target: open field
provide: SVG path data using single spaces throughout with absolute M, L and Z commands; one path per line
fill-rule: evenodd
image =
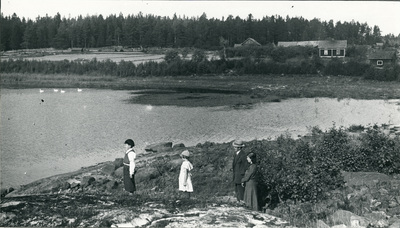
M 61 61 L 65 60 L 72 61 L 76 60 L 85 61 L 90 61 L 97 58 L 97 61 L 103 61 L 110 60 L 118 63 L 122 61 L 131 61 L 136 64 L 142 63 L 148 61 L 154 61 L 159 62 L 163 61 L 164 55 L 160 54 L 148 54 L 141 52 L 92 52 L 82 53 L 60 52 L 50 52 L 52 53 L 45 52 L 43 53 L 39 52 L 29 53 L 20 52 L 16 53 L 7 53 L 2 56 L 2 60 L 13 59 L 35 60 L 42 61 Z
M 165 54 L 164 55 L 165 50 L 161 50 L 151 51 L 155 53 L 147 53 L 140 51 L 126 51 L 122 52 L 114 51 L 104 51 L 92 50 L 83 52 L 77 51 L 78 52 L 73 52 L 69 50 L 56 50 L 51 48 L 49 49 L 27 50 L 11 51 L 1 53 L 1 60 L 4 61 L 10 59 L 36 60 L 39 61 L 62 61 L 64 60 L 73 61 L 77 60 L 82 61 L 90 61 L 94 59 L 98 61 L 105 61 L 109 60 L 118 63 L 122 61 L 130 61 L 134 63 L 134 64 L 138 64 L 150 61 L 159 62 L 163 61 Z M 214 58 L 219 58 L 216 53 L 210 52 L 207 55 L 209 59 Z M 190 59 L 192 54 L 188 54 L 185 59 Z

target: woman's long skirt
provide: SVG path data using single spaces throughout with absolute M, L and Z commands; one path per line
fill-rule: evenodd
M 132 193 L 136 191 L 136 188 L 134 175 L 130 176 L 129 171 L 129 166 L 125 165 L 124 164 L 123 172 L 124 180 L 124 184 L 125 190 Z
M 244 194 L 244 201 L 247 207 L 252 210 L 257 211 L 258 211 L 258 201 L 257 186 L 257 182 L 253 180 L 249 180 L 246 184 Z

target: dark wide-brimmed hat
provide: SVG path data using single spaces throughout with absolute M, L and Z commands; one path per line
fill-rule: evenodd
M 244 147 L 245 146 L 242 140 L 235 140 L 232 145 L 235 147 Z

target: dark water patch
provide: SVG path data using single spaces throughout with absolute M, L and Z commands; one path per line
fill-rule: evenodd
M 148 90 L 144 90 L 134 91 L 130 93 L 133 94 L 143 95 L 154 94 L 164 94 L 183 93 L 190 93 L 210 94 L 208 93 L 215 94 L 243 94 L 247 93 L 245 91 L 233 90 L 220 89 L 204 88 L 173 88 L 171 89 L 166 89 Z
M 135 95 L 153 95 L 162 94 L 160 95 L 165 94 L 173 94 L 177 92 L 173 90 L 139 90 L 137 91 L 130 92 L 130 94 Z
M 130 95 L 135 95 L 126 100 L 129 103 L 138 104 L 170 106 L 193 107 L 205 107 L 228 106 L 235 106 L 236 109 L 244 108 L 248 109 L 251 105 L 243 106 L 239 104 L 253 104 L 258 99 L 252 99 L 248 94 L 243 91 L 235 90 L 218 89 L 208 88 L 174 88 L 172 89 L 141 90 L 131 92 Z
M 186 96 L 184 97 L 180 97 L 176 99 L 182 100 L 186 100 L 201 99 L 206 99 L 209 97 L 207 96 Z
M 158 106 L 167 106 L 190 107 L 210 107 L 225 106 L 230 107 L 235 106 L 234 109 L 248 109 L 253 106 L 251 105 L 260 101 L 257 99 L 253 99 L 249 96 L 245 94 L 235 94 L 213 93 L 162 93 L 164 94 L 159 93 L 155 94 L 154 93 L 150 94 L 142 94 L 130 97 L 126 102 L 133 104 L 140 104 Z

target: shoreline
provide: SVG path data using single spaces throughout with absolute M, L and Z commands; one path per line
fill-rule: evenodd
M 246 75 L 242 76 L 222 75 L 163 77 L 144 77 L 122 78 L 107 76 L 79 75 L 68 75 L 64 74 L 48 75 L 2 74 L 2 81 L 1 88 L 8 89 L 43 88 L 80 88 L 120 90 L 141 90 L 137 97 L 130 100 L 130 103 L 152 105 L 165 105 L 195 107 L 211 107 L 223 105 L 238 108 L 247 108 L 257 103 L 264 102 L 279 102 L 286 99 L 295 98 L 314 98 L 321 97 L 343 99 L 363 99 L 367 100 L 376 99 L 400 99 L 400 82 L 381 82 L 366 80 L 359 77 L 340 76 L 294 75 Z

